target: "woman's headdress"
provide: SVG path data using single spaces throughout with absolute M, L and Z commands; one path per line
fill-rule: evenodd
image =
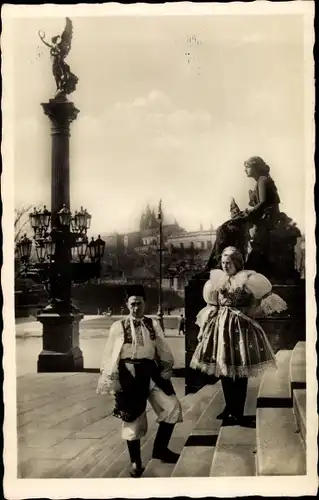
M 225 256 L 229 256 L 233 262 L 235 266 L 237 272 L 242 270 L 244 267 L 244 259 L 240 251 L 235 247 L 229 246 L 224 249 L 222 253 L 222 257 Z

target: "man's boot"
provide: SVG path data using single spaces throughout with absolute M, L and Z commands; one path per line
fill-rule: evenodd
M 140 440 L 134 440 L 130 441 L 127 441 L 127 444 L 131 462 L 131 471 L 130 473 L 131 477 L 136 478 L 141 477 L 142 473 L 144 472 L 144 468 L 142 467 L 141 454 L 140 444 Z
M 168 445 L 172 434 L 174 429 L 175 424 L 169 424 L 164 422 L 160 422 L 157 434 L 155 438 L 152 457 L 166 463 L 170 463 L 173 464 L 178 462 L 179 454 L 175 453 L 168 449 Z

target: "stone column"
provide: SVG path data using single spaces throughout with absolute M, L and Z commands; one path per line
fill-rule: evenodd
M 70 123 L 75 120 L 79 111 L 75 108 L 74 104 L 63 97 L 51 99 L 46 103 L 41 103 L 45 114 L 50 118 L 51 124 L 52 147 L 51 152 L 51 209 L 53 222 L 55 222 L 56 214 L 62 207 L 65 204 L 67 208 L 70 208 L 70 184 L 69 161 L 69 149 Z
M 67 241 L 71 234 L 67 231 L 57 237 L 55 261 L 54 265 L 50 265 L 51 300 L 47 307 L 36 317 L 43 324 L 43 349 L 38 358 L 38 372 L 60 372 L 77 371 L 83 369 L 83 356 L 79 344 L 79 323 L 83 316 L 71 303 L 71 272 L 70 251 Z M 42 104 L 45 114 L 50 118 L 51 124 L 52 147 L 51 158 L 51 201 L 52 225 L 61 231 L 57 213 L 64 205 L 70 209 L 69 143 L 70 129 L 70 123 L 76 119 L 78 112 L 73 103 L 68 101 L 66 97 L 60 96 Z

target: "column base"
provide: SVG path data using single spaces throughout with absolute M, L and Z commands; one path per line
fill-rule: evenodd
M 37 372 L 71 372 L 83 370 L 83 355 L 79 345 L 79 321 L 83 318 L 83 314 L 76 312 L 62 312 L 60 313 L 48 311 L 42 313 L 36 318 L 43 324 L 43 349 L 38 358 Z
M 82 351 L 79 347 L 73 347 L 68 352 L 64 353 L 48 351 L 43 350 L 38 357 L 37 370 L 38 373 L 52 372 L 75 372 L 83 370 L 84 363 Z

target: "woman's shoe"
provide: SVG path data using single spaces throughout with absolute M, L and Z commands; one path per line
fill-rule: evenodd
M 230 415 L 230 413 L 226 406 L 222 412 L 217 415 L 216 419 L 221 420 L 225 419 L 226 418 Z
M 224 419 L 223 423 L 228 426 L 230 426 L 241 425 L 242 419 L 242 417 L 237 416 L 230 414 Z
M 132 478 L 137 478 L 141 477 L 145 469 L 141 466 L 139 464 L 133 463 L 131 465 L 131 469 L 130 474 Z
M 232 414 L 231 417 L 233 421 L 233 425 L 237 425 L 241 426 L 244 422 L 244 416 L 240 414 L 241 415 Z

